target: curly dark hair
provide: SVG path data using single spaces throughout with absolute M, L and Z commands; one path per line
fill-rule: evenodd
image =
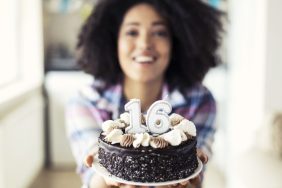
M 142 3 L 147 3 L 154 7 L 167 22 L 171 32 L 172 46 L 172 52 L 170 64 L 165 74 L 165 79 L 171 87 L 187 88 L 196 83 L 201 82 L 209 69 L 221 63 L 221 59 L 216 52 L 221 42 L 221 33 L 223 30 L 221 18 L 224 13 L 199 0 L 99 0 L 89 17 L 86 21 L 82 28 L 78 38 L 77 49 L 81 52 L 78 58 L 78 62 L 86 72 L 90 73 L 97 79 L 104 81 L 106 84 L 111 85 L 121 81 L 123 74 L 118 62 L 117 48 L 118 34 L 125 14 L 132 6 Z

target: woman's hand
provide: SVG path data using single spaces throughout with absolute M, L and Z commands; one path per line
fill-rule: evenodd
M 194 188 L 198 187 L 201 183 L 201 178 L 200 174 L 194 178 L 187 181 L 182 182 L 177 184 L 174 184 L 170 186 L 167 187 L 172 188 Z M 197 155 L 200 160 L 201 160 L 203 164 L 206 164 L 208 161 L 208 156 L 203 152 L 199 149 L 197 149 Z
M 94 155 L 87 155 L 84 160 L 85 167 L 86 165 L 88 168 L 92 167 L 92 165 L 94 161 Z

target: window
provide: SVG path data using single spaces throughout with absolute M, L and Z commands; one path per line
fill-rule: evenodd
M 18 34 L 19 26 L 19 8 L 18 6 L 19 4 L 17 0 L 10 0 L 8 1 L 2 1 L 0 8 L 0 20 L 1 25 L 0 38 L 0 51 L 1 49 L 0 58 L 1 63 L 0 72 L 0 88 L 16 80 L 19 74 L 19 38 Z
M 35 0 L 24 1 L 14 0 L 7 0 L 5 1 L 1 1 L 0 10 L 0 24 L 1 22 L 0 31 L 0 105 L 4 104 L 10 104 L 14 99 L 18 99 L 25 94 L 38 88 L 42 85 L 43 75 L 43 55 L 42 10 L 41 1 Z

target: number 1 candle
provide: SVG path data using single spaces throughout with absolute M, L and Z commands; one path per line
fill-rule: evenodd
M 147 131 L 145 130 L 147 130 L 145 126 L 141 125 L 141 107 L 140 100 L 138 99 L 132 99 L 127 103 L 125 105 L 125 110 L 128 111 L 129 111 L 130 121 L 130 126 L 126 128 L 126 132 L 129 133 L 142 133 Z

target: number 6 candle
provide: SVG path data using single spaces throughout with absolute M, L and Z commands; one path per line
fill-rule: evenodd
M 150 132 L 153 133 L 160 134 L 165 132 L 169 129 L 170 123 L 168 114 L 171 112 L 172 108 L 170 104 L 167 101 L 161 100 L 155 102 L 149 107 L 146 118 L 146 123 Z

